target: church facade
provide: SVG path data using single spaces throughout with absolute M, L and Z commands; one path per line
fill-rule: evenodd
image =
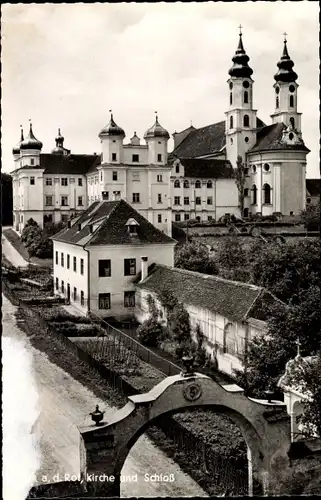
M 267 214 L 298 215 L 306 206 L 306 157 L 309 152 L 302 138 L 301 115 L 297 107 L 298 92 L 297 75 L 293 69 L 294 64 L 289 55 L 286 40 L 274 79 L 275 96 L 270 126 L 259 120 L 253 101 L 254 91 L 253 71 L 243 45 L 241 32 L 227 83 L 227 109 L 224 120 L 198 129 L 191 126 L 183 131 L 174 133 L 174 150 L 169 155 L 167 148 L 170 133 L 160 125 L 157 115 L 154 125 L 145 132 L 143 145 L 135 132 L 128 144 L 124 144 L 125 131 L 115 123 L 112 113 L 108 125 L 100 131 L 101 155 L 76 155 L 64 147 L 64 139 L 59 130 L 56 140 L 56 147 L 48 154 L 42 154 L 42 143 L 35 138 L 31 125 L 28 137 L 24 140 L 23 133 L 19 143 L 13 150 L 15 168 L 13 172 L 14 226 L 20 233 L 28 219 L 32 217 L 41 226 L 47 222 L 64 220 L 84 210 L 95 201 L 124 199 L 160 230 L 170 237 L 172 221 L 187 221 L 193 219 L 201 221 L 219 220 L 225 214 L 247 217 L 251 214 Z M 235 177 L 238 156 L 242 159 L 245 174 L 243 214 L 240 210 L 239 193 Z

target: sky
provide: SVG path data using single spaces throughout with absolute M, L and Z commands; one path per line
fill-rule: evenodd
M 35 136 L 43 142 L 43 152 L 49 152 L 55 145 L 54 139 L 59 126 L 65 138 L 65 146 L 74 154 L 101 152 L 98 132 L 108 123 L 111 109 L 115 120 L 125 131 L 128 142 L 135 130 L 140 138 L 154 122 L 157 110 L 160 122 L 171 134 L 189 127 L 191 123 L 197 128 L 224 120 L 229 96 L 227 81 L 228 73 L 238 42 L 238 25 L 242 25 L 244 47 L 250 58 L 254 82 L 254 106 L 260 118 L 267 124 L 271 123 L 270 115 L 274 110 L 274 76 L 283 48 L 283 32 L 287 33 L 289 53 L 295 64 L 294 69 L 298 74 L 298 111 L 302 112 L 302 129 L 304 141 L 311 151 L 308 156 L 307 177 L 320 177 L 319 160 L 319 4 L 313 1 L 259 2 L 154 3 L 34 4 L 2 4 L 2 170 L 8 172 L 13 169 L 12 148 L 19 140 L 21 124 L 26 132 L 31 118 Z M 172 138 L 169 142 L 169 152 L 174 148 Z

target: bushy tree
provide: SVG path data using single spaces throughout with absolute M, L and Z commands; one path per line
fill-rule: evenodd
M 229 236 L 223 238 L 219 245 L 218 249 L 215 255 L 215 261 L 220 269 L 224 268 L 228 270 L 233 270 L 242 269 L 247 263 L 248 257 L 247 252 L 244 248 L 239 237 L 235 236 Z
M 175 267 L 181 268 L 192 271 L 208 274 L 217 274 L 218 271 L 213 259 L 210 257 L 208 248 L 205 245 L 198 242 L 192 242 L 181 246 L 176 250 L 175 257 Z
M 189 341 L 191 338 L 191 329 L 189 313 L 180 302 L 173 310 L 170 314 L 168 318 L 169 328 L 172 336 L 174 340 L 180 343 L 185 341 Z
M 307 205 L 306 210 L 302 211 L 301 214 L 301 220 L 305 227 L 308 231 L 316 231 L 320 230 L 320 201 L 318 201 L 318 203 L 314 205 L 313 204 Z
M 164 339 L 164 331 L 162 327 L 155 318 L 151 316 L 140 325 L 137 330 L 137 337 L 140 342 L 145 345 L 151 347 L 157 347 L 160 342 Z
M 303 375 L 303 382 L 311 395 L 311 399 L 305 402 L 304 407 L 304 412 L 301 420 L 303 424 L 307 425 L 307 427 L 314 427 L 321 438 L 321 355 L 319 351 L 318 355 L 317 362 L 309 365 L 305 371 Z

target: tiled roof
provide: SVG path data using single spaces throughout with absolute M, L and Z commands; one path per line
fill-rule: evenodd
M 91 167 L 100 163 L 101 159 L 100 155 L 84 155 L 79 154 L 77 155 L 73 154 L 67 155 L 41 154 L 40 157 L 40 163 L 41 167 L 45 169 L 43 174 L 50 174 L 57 175 L 64 174 L 85 175 L 89 171 Z
M 152 292 L 158 293 L 163 290 L 169 290 L 183 303 L 203 308 L 219 314 L 227 318 L 232 321 L 242 321 L 250 317 L 265 320 L 264 313 L 264 308 L 258 307 L 258 303 L 275 301 L 281 303 L 273 295 L 263 288 L 253 285 L 245 283 L 226 280 L 218 277 L 166 266 L 157 265 L 152 273 L 143 281 L 136 285 L 140 288 L 148 290 Z
M 257 141 L 255 145 L 249 150 L 249 153 L 259 151 L 281 149 L 300 150 L 309 151 L 302 140 L 302 144 L 288 145 L 281 142 L 283 132 L 286 128 L 286 125 L 282 122 L 271 125 L 262 127 L 257 133 Z
M 320 196 L 321 180 L 319 179 L 306 179 L 306 188 L 310 195 L 311 196 Z
M 185 157 L 197 157 L 219 152 L 226 144 L 225 131 L 225 120 L 217 123 L 197 129 L 191 130 L 187 136 L 173 151 L 170 156 Z M 257 128 L 264 126 L 264 123 L 257 117 Z
M 234 178 L 234 171 L 232 166 L 230 162 L 226 160 L 216 159 L 212 159 L 180 158 L 180 161 L 184 168 L 185 177 L 198 178 Z
M 136 210 L 123 200 L 111 201 L 94 202 L 75 222 L 71 221 L 73 225 L 62 230 L 52 238 L 55 241 L 65 242 L 82 246 L 105 245 L 138 244 L 177 243 L 173 239 L 163 233 L 155 227 L 140 214 Z M 137 229 L 137 235 L 133 236 L 129 234 L 126 224 L 130 218 L 134 218 L 139 225 Z M 93 233 L 90 232 L 90 226 L 93 226 Z

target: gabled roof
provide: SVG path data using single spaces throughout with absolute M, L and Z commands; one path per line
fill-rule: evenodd
M 321 179 L 306 179 L 306 188 L 310 195 L 311 196 L 320 196 L 321 184 Z
M 175 244 L 175 240 L 166 235 L 154 226 L 132 207 L 123 200 L 117 201 L 95 201 L 75 222 L 71 221 L 72 226 L 64 229 L 51 238 L 55 241 L 69 243 L 81 246 L 136 244 L 166 244 L 170 243 Z M 139 225 L 137 228 L 137 234 L 131 236 L 126 225 L 130 218 L 134 219 Z M 91 233 L 91 226 L 93 230 Z
M 184 168 L 185 177 L 198 178 L 234 178 L 234 171 L 232 166 L 230 162 L 226 160 L 218 159 L 209 159 L 187 158 L 180 158 L 180 161 Z
M 157 294 L 161 291 L 166 290 L 170 291 L 183 303 L 203 308 L 219 314 L 227 318 L 231 321 L 243 321 L 250 317 L 265 321 L 267 319 L 264 304 L 274 302 L 280 304 L 285 305 L 264 288 L 241 282 L 231 281 L 217 277 L 177 268 L 172 268 L 161 265 L 156 265 L 152 273 L 144 280 L 136 285 L 140 288 L 148 290 Z
M 297 150 L 310 151 L 305 145 L 303 141 L 299 144 L 288 145 L 281 142 L 283 131 L 287 128 L 284 123 L 280 122 L 267 126 L 262 127 L 257 133 L 257 140 L 255 145 L 250 149 L 248 153 L 259 151 L 272 150 Z
M 49 174 L 58 175 L 63 174 L 78 175 L 85 175 L 92 166 L 100 163 L 101 159 L 99 155 L 72 154 L 68 155 L 42 154 L 40 156 L 40 165 L 45 169 L 44 174 Z
M 217 123 L 197 129 L 192 129 L 182 142 L 174 149 L 170 156 L 185 157 L 197 157 L 209 154 L 218 153 L 226 145 L 225 128 L 225 120 Z M 264 126 L 264 123 L 257 117 L 257 128 Z

